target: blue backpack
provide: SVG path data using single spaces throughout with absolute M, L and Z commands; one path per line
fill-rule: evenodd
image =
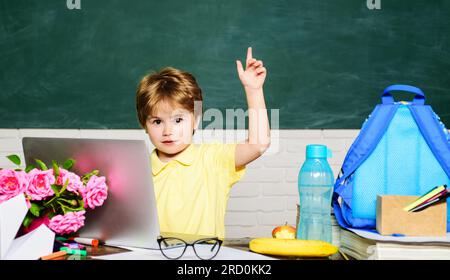
M 341 227 L 348 228 L 354 228 L 372 231 L 376 229 L 376 199 L 377 195 L 391 194 L 396 195 L 421 195 L 436 186 L 445 184 L 450 185 L 450 139 L 448 131 L 429 105 L 425 105 L 425 94 L 418 88 L 406 85 L 393 85 L 386 88 L 381 97 L 382 104 L 377 105 L 362 127 L 358 136 L 350 148 L 345 158 L 339 175 L 335 183 L 332 202 L 335 216 Z M 413 102 L 394 102 L 391 91 L 404 91 L 415 95 Z M 447 203 L 447 231 L 450 231 L 450 203 Z

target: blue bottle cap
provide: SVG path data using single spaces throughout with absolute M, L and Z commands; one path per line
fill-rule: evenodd
M 306 146 L 306 158 L 330 158 L 332 157 L 331 150 L 329 149 L 324 145 L 315 144 L 311 144 Z

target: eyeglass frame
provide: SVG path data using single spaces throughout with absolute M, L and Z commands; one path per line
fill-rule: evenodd
M 192 247 L 195 254 L 199 259 L 204 260 L 210 260 L 217 256 L 223 242 L 224 241 L 216 237 L 206 238 L 199 239 L 193 242 L 189 243 L 184 240 L 177 237 L 165 237 L 159 236 L 157 239 L 158 244 L 161 252 L 166 258 L 172 260 L 176 260 L 182 257 L 186 251 L 187 247 L 191 246 Z M 184 248 L 182 253 L 176 258 L 171 258 L 164 254 L 164 250 L 161 246 L 161 242 L 162 242 L 166 239 L 175 239 L 180 241 L 184 244 Z M 206 258 L 201 258 L 197 253 L 194 246 L 196 244 L 203 241 L 210 241 L 208 240 L 218 241 L 213 245 L 215 246 L 218 244 L 219 247 L 216 253 L 210 258 L 204 259 Z

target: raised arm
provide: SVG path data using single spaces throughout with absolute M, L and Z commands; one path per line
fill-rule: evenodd
M 236 148 L 235 161 L 236 167 L 244 166 L 261 156 L 270 145 L 270 129 L 266 107 L 264 99 L 263 86 L 266 77 L 267 71 L 262 61 L 252 57 L 252 49 L 250 46 L 247 51 L 246 68 L 244 69 L 241 61 L 237 60 L 237 70 L 246 94 L 249 118 L 248 133 L 248 137 L 245 142 L 239 143 Z

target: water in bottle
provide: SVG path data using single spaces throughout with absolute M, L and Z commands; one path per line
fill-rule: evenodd
M 331 152 L 325 145 L 307 145 L 306 150 L 306 159 L 300 170 L 298 178 L 298 187 L 300 199 L 300 220 L 297 232 L 297 239 L 314 240 L 321 240 L 332 243 L 331 210 L 331 199 L 334 182 L 334 178 L 333 173 L 326 158 L 331 157 Z

